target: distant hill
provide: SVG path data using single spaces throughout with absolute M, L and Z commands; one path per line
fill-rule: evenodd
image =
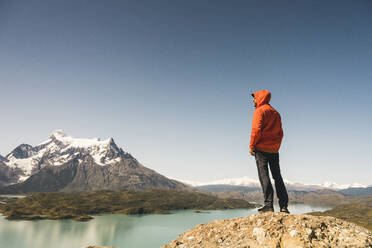
M 368 196 L 366 195 L 372 196 L 372 187 L 369 187 L 365 188 L 350 188 L 338 191 L 345 195 L 350 196 Z
M 315 212 L 309 213 L 309 214 L 317 216 L 331 216 L 354 223 L 369 229 L 371 232 L 372 230 L 372 201 L 368 202 L 370 203 L 363 203 L 345 204 L 339 205 L 330 210 L 322 212 Z
M 372 201 L 372 196 L 364 195 L 366 196 L 351 196 L 345 195 L 340 192 L 331 190 L 304 191 L 289 190 L 288 193 L 290 203 L 300 203 L 312 205 L 318 205 L 330 207 L 335 206 L 340 204 L 359 203 L 364 203 Z M 263 204 L 263 194 L 261 189 L 257 190 L 249 191 L 235 191 L 234 186 L 231 191 L 218 191 L 216 190 L 210 193 L 218 197 L 225 198 L 230 198 L 243 199 L 252 202 Z M 275 194 L 274 196 L 274 201 L 277 201 Z
M 207 191 L 212 192 L 217 192 L 230 191 L 234 191 L 246 193 L 246 192 L 255 191 L 261 189 L 258 187 L 238 186 L 234 185 L 205 185 L 203 186 L 197 186 L 196 188 Z
M 287 188 L 290 202 L 295 203 L 302 203 L 314 205 L 335 206 L 339 204 L 346 204 L 360 201 L 358 197 L 363 197 L 372 196 L 372 187 L 353 187 L 358 184 L 351 185 L 352 186 L 344 190 L 319 187 L 318 190 L 311 186 L 305 187 L 304 185 L 292 184 L 287 184 Z M 234 198 L 247 200 L 263 204 L 263 196 L 262 189 L 254 184 L 253 180 L 243 177 L 238 180 L 229 179 L 224 181 L 222 179 L 220 183 L 237 183 L 244 184 L 246 181 L 248 186 L 241 185 L 221 184 L 209 184 L 196 186 L 199 190 L 210 192 L 215 195 L 222 198 Z M 331 182 L 326 185 L 331 185 Z M 276 201 L 276 196 L 274 196 L 274 197 Z

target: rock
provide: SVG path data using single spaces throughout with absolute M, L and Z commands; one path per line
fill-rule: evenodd
M 208 223 L 199 225 L 194 228 L 183 233 L 178 238 L 162 248 L 202 248 L 206 247 L 211 248 L 215 247 L 254 248 L 266 247 L 268 248 L 323 247 L 335 248 L 358 247 L 372 247 L 372 233 L 364 228 L 348 222 L 331 217 L 304 215 L 293 215 L 282 213 L 263 213 L 265 214 L 252 215 L 242 218 L 236 218 L 228 220 L 218 220 Z
M 83 216 L 78 216 L 72 219 L 78 221 L 83 221 L 81 222 L 85 221 L 88 221 L 92 219 L 93 219 L 93 217 L 85 215 L 81 215 Z

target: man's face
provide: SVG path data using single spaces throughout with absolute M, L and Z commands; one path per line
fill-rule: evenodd
M 255 98 L 253 97 L 254 108 L 255 107 L 257 107 L 257 103 Z

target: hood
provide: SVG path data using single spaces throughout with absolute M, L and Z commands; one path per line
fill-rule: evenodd
M 263 90 L 253 93 L 253 94 L 256 100 L 257 106 L 257 108 L 265 104 L 268 104 L 271 98 L 271 93 L 267 90 Z

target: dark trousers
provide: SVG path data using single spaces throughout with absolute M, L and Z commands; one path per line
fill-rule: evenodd
M 259 179 L 260 181 L 264 196 L 264 201 L 265 205 L 273 206 L 273 188 L 270 180 L 268 166 L 269 165 L 272 176 L 275 182 L 275 187 L 277 196 L 279 200 L 279 205 L 282 209 L 282 207 L 287 207 L 288 203 L 288 195 L 280 172 L 279 159 L 279 153 L 269 153 L 261 151 L 255 150 L 255 156 L 258 172 Z

